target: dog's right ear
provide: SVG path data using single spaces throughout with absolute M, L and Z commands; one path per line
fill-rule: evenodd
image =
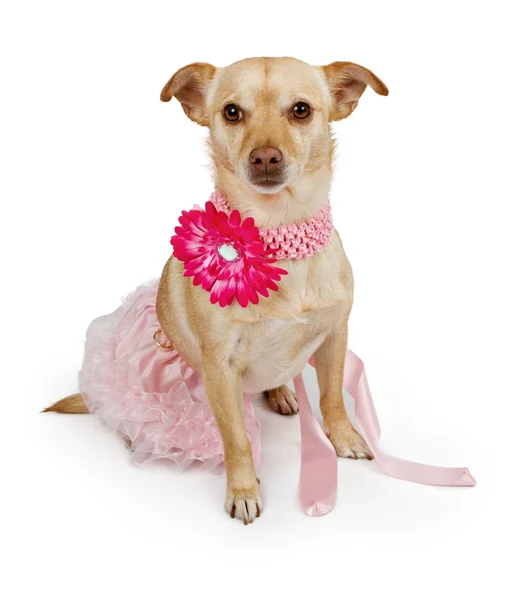
M 184 67 L 175 73 L 162 90 L 160 98 L 162 102 L 169 102 L 174 95 L 181 104 L 184 111 L 190 119 L 204 126 L 209 125 L 209 119 L 206 107 L 206 96 L 209 85 L 212 81 L 217 68 L 208 63 L 194 63 Z

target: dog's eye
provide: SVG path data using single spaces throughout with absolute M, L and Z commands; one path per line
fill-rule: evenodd
M 305 102 L 297 102 L 292 109 L 292 115 L 297 119 L 305 119 L 310 115 L 311 109 L 309 105 Z
M 234 104 L 228 104 L 224 109 L 224 116 L 227 121 L 234 122 L 238 121 L 242 119 L 243 115 L 242 111 L 238 105 Z

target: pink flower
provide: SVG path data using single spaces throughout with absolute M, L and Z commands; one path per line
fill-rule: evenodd
M 183 211 L 179 221 L 181 225 L 175 228 L 175 234 L 171 239 L 174 256 L 185 264 L 184 276 L 193 278 L 193 286 L 201 285 L 204 290 L 211 292 L 210 299 L 212 304 L 218 303 L 223 307 L 231 304 L 235 297 L 242 307 L 246 307 L 249 303 L 258 304 L 258 293 L 265 297 L 269 296 L 269 290 L 278 291 L 277 283 L 287 271 L 272 265 L 277 261 L 264 248 L 258 229 L 254 224 L 254 219 L 250 217 L 241 222 L 240 212 L 234 209 L 228 216 L 225 212 L 217 210 L 212 202 L 207 202 L 204 210 Z

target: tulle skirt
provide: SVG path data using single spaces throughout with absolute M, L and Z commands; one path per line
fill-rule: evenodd
M 130 462 L 143 465 L 158 459 L 169 459 L 182 469 L 194 464 L 202 465 L 212 471 L 223 472 L 223 445 L 208 403 L 201 377 L 188 366 L 175 349 L 162 349 L 153 340 L 154 333 L 161 329 L 156 313 L 156 302 L 159 280 L 141 286 L 127 297 L 116 311 L 93 321 L 87 331 L 83 364 L 79 376 L 79 385 L 89 410 L 115 431 L 132 451 Z M 244 401 L 244 419 L 255 462 L 260 460 L 260 429 L 250 397 Z

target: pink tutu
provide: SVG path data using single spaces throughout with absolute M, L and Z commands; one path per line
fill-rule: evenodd
M 156 299 L 159 280 L 140 286 L 135 292 L 131 293 L 116 311 L 93 321 L 88 329 L 83 364 L 79 376 L 80 390 L 86 401 L 90 412 L 95 414 L 121 437 L 132 450 L 131 462 L 142 465 L 158 459 L 171 459 L 181 469 L 198 462 L 213 471 L 223 471 L 223 445 L 208 403 L 201 377 L 188 366 L 175 349 L 162 349 L 153 341 L 153 335 L 161 328 L 156 315 Z M 252 402 L 247 398 L 244 403 L 244 418 L 255 462 L 260 460 L 260 425 L 255 417 Z

